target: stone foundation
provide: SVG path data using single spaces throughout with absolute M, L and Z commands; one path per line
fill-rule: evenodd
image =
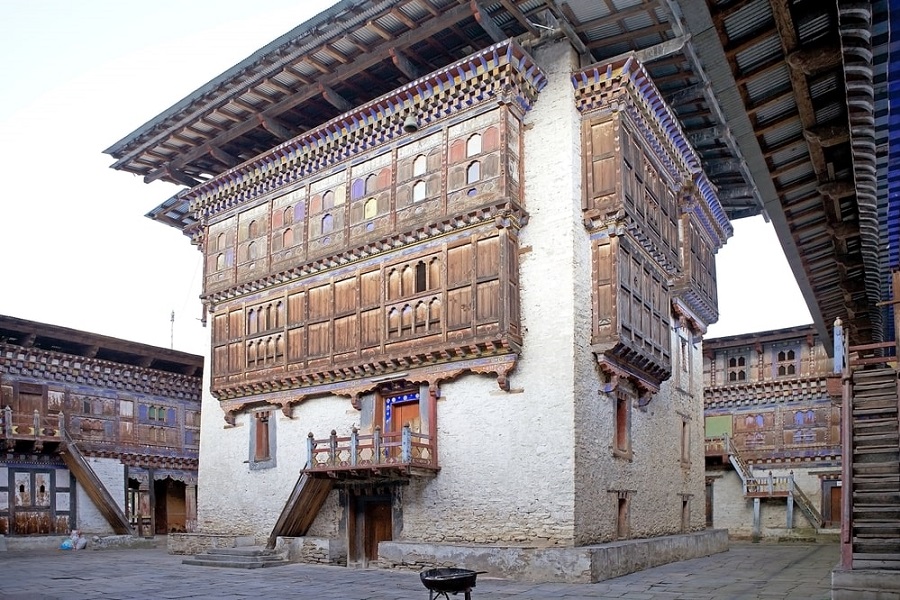
M 307 537 L 277 537 L 275 550 L 292 562 L 315 564 L 321 564 L 347 566 L 347 556 L 346 545 L 340 540 L 329 538 L 305 536 Z
M 167 550 L 169 554 L 188 555 L 200 554 L 212 548 L 232 548 L 256 545 L 256 540 L 251 536 L 220 534 L 186 533 L 172 533 L 168 535 Z
M 893 570 L 864 569 L 858 570 L 847 570 L 835 569 L 832 573 L 832 600 L 883 600 L 900 599 L 900 572 Z
M 389 541 L 379 543 L 379 558 L 382 568 L 407 568 L 417 570 L 433 567 L 455 567 L 484 571 L 489 576 L 536 582 L 579 583 L 593 583 L 668 563 L 711 555 L 728 550 L 728 534 L 726 530 L 707 530 L 694 533 L 623 541 L 583 547 L 547 547 L 456 545 Z

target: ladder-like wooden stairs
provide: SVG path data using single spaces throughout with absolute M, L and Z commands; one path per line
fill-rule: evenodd
M 895 369 L 883 367 L 871 369 L 852 370 L 850 396 L 852 420 L 852 488 L 851 519 L 852 569 L 900 569 L 900 422 L 898 418 L 898 374 Z

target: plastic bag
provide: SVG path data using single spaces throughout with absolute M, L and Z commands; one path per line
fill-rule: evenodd
M 62 542 L 62 543 L 60 547 L 61 550 L 73 550 L 75 546 L 72 540 L 73 539 L 67 539 Z

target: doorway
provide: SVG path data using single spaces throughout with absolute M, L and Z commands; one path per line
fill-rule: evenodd
M 348 528 L 349 539 L 348 550 L 348 565 L 354 565 L 365 568 L 372 562 L 378 562 L 378 544 L 383 541 L 389 541 L 393 539 L 393 505 L 391 493 L 367 494 L 350 493 L 350 509 Z

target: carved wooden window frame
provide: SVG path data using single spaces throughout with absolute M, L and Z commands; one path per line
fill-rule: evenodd
M 248 463 L 251 470 L 256 470 L 272 468 L 276 467 L 276 419 L 276 411 L 269 409 L 252 411 L 248 416 L 250 425 L 249 444 L 249 458 Z

